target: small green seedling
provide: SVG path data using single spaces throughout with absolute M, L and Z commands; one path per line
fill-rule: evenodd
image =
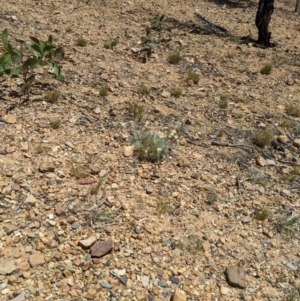
M 195 84 L 199 84 L 198 83 L 200 79 L 200 75 L 197 73 L 193 71 L 190 71 L 188 74 L 187 78 L 186 79 L 187 82 L 191 81 Z
M 171 89 L 170 87 L 170 92 L 171 96 L 173 96 L 177 98 L 181 96 L 183 91 L 181 87 L 172 87 Z
M 227 96 L 225 95 L 221 95 L 220 98 L 219 107 L 222 109 L 226 109 L 228 107 L 228 103 Z
M 146 95 L 150 94 L 150 89 L 147 87 L 143 85 L 141 85 L 138 90 L 138 93 L 142 95 Z
M 170 204 L 169 200 L 168 200 L 164 198 L 158 198 L 156 201 L 156 209 L 158 216 L 160 216 L 168 212 L 170 205 Z
M 263 221 L 267 219 L 268 218 L 270 214 L 269 211 L 263 208 L 260 208 L 256 210 L 255 213 L 255 219 L 260 220 L 258 221 Z
M 54 90 L 53 91 L 49 91 L 48 94 L 47 92 L 43 99 L 47 102 L 52 104 L 57 103 L 58 99 L 60 95 L 58 91 Z
M 179 64 L 182 59 L 181 55 L 177 52 L 173 52 L 175 53 L 171 53 L 168 57 L 168 61 L 169 63 L 174 65 Z
M 108 90 L 109 90 L 107 86 L 105 85 L 104 85 L 100 87 L 99 90 L 99 95 L 103 97 L 104 97 L 108 95 Z
M 64 52 L 62 48 L 54 46 L 52 36 L 49 36 L 47 41 L 44 42 L 34 37 L 30 37 L 30 41 L 25 42 L 20 48 L 19 50 L 15 49 L 8 41 L 8 32 L 5 28 L 2 33 L 2 41 L 5 51 L 0 58 L 0 76 L 6 75 L 13 78 L 19 77 L 23 80 L 21 91 L 26 98 L 24 102 L 29 101 L 30 94 L 32 86 L 36 78 L 36 75 L 33 69 L 42 68 L 48 65 L 48 67 L 58 80 L 64 80 L 61 70 L 56 62 L 64 58 Z
M 36 154 L 40 154 L 44 153 L 45 149 L 42 144 L 39 144 L 35 146 L 35 152 Z

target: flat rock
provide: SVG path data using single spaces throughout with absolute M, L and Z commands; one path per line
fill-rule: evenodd
M 0 275 L 7 275 L 13 273 L 17 268 L 17 267 L 14 260 L 12 259 L 8 259 L 1 262 L 0 263 Z
M 59 204 L 58 203 L 55 207 L 55 211 L 56 215 L 60 216 L 64 216 L 66 214 L 66 210 Z
M 17 119 L 16 121 L 16 116 L 11 114 L 8 114 L 3 117 L 3 121 L 8 124 L 12 124 L 16 123 Z
M 133 146 L 125 146 L 123 150 L 123 155 L 126 157 L 132 156 L 133 152 L 134 151 Z
M 257 165 L 262 167 L 266 165 L 266 161 L 262 156 L 258 156 L 256 159 L 256 163 Z
M 41 265 L 43 265 L 45 263 L 45 259 L 44 254 L 40 253 L 41 252 L 37 252 L 29 256 L 29 262 L 31 266 L 31 267 L 35 267 Z
M 246 288 L 246 282 L 245 273 L 243 267 L 240 265 L 230 265 L 232 266 L 228 266 L 225 272 L 226 279 L 229 285 L 239 288 Z
M 177 288 L 176 288 L 171 300 L 174 301 L 185 301 L 187 300 L 187 296 L 186 296 L 185 292 Z
M 39 167 L 39 171 L 43 173 L 50 172 L 54 172 L 55 168 L 55 167 L 52 162 L 42 162 Z
M 106 241 L 99 241 L 95 242 L 93 246 L 91 248 L 91 255 L 94 257 L 100 257 L 111 251 L 113 246 L 113 243 L 111 239 L 110 239 Z
M 29 194 L 26 199 L 25 202 L 26 206 L 27 204 L 30 205 L 35 205 L 37 202 L 37 200 L 33 195 Z
M 16 225 L 11 224 L 9 225 L 8 225 L 4 227 L 4 231 L 5 231 L 7 235 L 9 235 L 15 231 L 19 229 L 18 228 Z
M 94 236 L 92 236 L 86 239 L 82 240 L 81 239 L 78 243 L 78 245 L 79 245 L 83 248 L 87 248 L 91 247 L 96 241 L 98 239 Z

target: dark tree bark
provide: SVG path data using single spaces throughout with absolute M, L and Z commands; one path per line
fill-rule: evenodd
M 296 0 L 295 12 L 299 14 L 300 12 L 300 0 Z
M 256 26 L 258 29 L 258 38 L 257 43 L 263 46 L 268 47 L 273 46 L 270 42 L 271 37 L 271 33 L 268 28 L 274 8 L 274 0 L 259 0 L 258 8 L 257 10 L 255 22 Z

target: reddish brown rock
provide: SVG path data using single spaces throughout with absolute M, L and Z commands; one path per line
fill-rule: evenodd
M 111 239 L 110 239 L 106 241 L 97 241 L 91 248 L 91 253 L 93 257 L 100 257 L 111 251 L 113 246 L 113 243 Z
M 66 210 L 59 204 L 58 203 L 55 207 L 55 211 L 56 215 L 60 216 L 64 216 L 66 214 Z

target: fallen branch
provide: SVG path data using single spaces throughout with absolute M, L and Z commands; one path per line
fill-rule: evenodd
M 231 34 L 228 30 L 223 27 L 220 26 L 209 20 L 200 14 L 199 10 L 197 9 L 195 9 L 195 14 L 199 20 L 207 24 L 208 25 L 214 30 L 214 29 L 220 31 L 225 34 L 229 36 L 231 36 Z

